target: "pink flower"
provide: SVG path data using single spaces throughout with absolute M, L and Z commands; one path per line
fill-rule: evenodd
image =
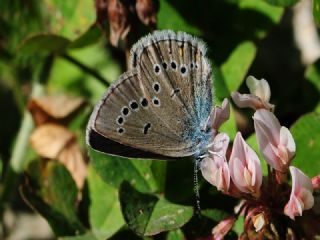
M 254 125 L 260 150 L 266 160 L 270 166 L 278 171 L 285 173 L 288 169 L 288 167 L 295 154 L 296 146 L 293 138 L 289 130 L 285 127 L 280 125 L 278 120 L 274 114 L 264 109 L 261 109 L 256 111 L 253 117 L 254 121 Z
M 313 189 L 316 190 L 320 189 L 320 175 L 318 175 L 316 176 L 311 179 L 312 183 Z
M 216 240 L 220 240 L 224 239 L 224 236 L 230 231 L 234 224 L 236 220 L 237 219 L 233 216 L 229 216 L 231 217 L 228 217 L 223 220 L 217 225 L 212 229 L 213 239 Z
M 297 168 L 293 166 L 290 166 L 290 171 L 292 178 L 292 189 L 291 193 L 290 198 L 284 209 L 284 213 L 292 219 L 294 220 L 295 216 L 302 216 L 302 212 L 303 210 L 307 210 L 313 207 L 314 203 L 314 198 L 312 194 L 313 190 L 312 183 L 310 179 L 303 172 Z
M 248 76 L 246 80 L 246 83 L 250 91 L 250 94 L 241 94 L 237 92 L 233 92 L 232 91 L 231 96 L 236 105 L 241 108 L 249 107 L 254 109 L 258 109 L 265 108 L 263 109 L 273 110 L 275 106 L 269 103 L 271 92 L 270 93 L 270 88 L 266 80 L 264 79 L 258 80 L 252 76 Z
M 260 193 L 260 189 L 262 182 L 262 174 L 261 170 L 260 161 L 257 155 L 243 139 L 240 132 L 238 132 L 235 138 L 232 151 L 230 158 L 229 164 L 231 179 L 232 177 L 233 182 L 240 191 L 246 193 L 250 193 L 257 197 Z
M 228 192 L 230 184 L 230 174 L 228 165 L 225 157 L 229 142 L 229 138 L 227 134 L 223 133 L 219 133 L 214 139 L 214 141 L 209 151 L 210 155 L 202 160 L 200 168 L 203 176 L 208 182 L 217 187 L 217 189 L 224 192 Z
M 211 112 L 208 122 L 208 125 L 212 127 L 214 130 L 218 130 L 221 125 L 230 118 L 230 109 L 229 102 L 227 98 L 225 98 L 222 103 L 221 107 L 217 106 L 215 106 Z

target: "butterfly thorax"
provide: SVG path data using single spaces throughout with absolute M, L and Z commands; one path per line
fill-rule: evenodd
M 195 131 L 189 133 L 192 133 L 192 135 L 189 135 L 189 140 L 193 142 L 194 147 L 194 151 L 193 156 L 197 159 L 207 155 L 209 146 L 210 146 L 213 140 L 213 137 L 214 135 L 211 128 L 209 127 L 201 127 L 201 125 L 197 125 L 199 126 L 193 130 Z

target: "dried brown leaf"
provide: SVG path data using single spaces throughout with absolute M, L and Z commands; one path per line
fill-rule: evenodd
M 74 140 L 64 148 L 61 152 L 58 157 L 58 160 L 68 169 L 76 183 L 78 189 L 82 189 L 83 187 L 87 172 L 87 167 L 84 156 L 80 148 L 80 147 L 75 140 Z
M 77 110 L 82 106 L 84 102 L 83 98 L 77 97 L 73 97 L 62 95 L 60 96 L 44 96 L 36 98 L 31 99 L 28 104 L 28 107 L 34 118 L 36 125 L 40 125 L 52 120 L 57 119 L 63 119 L 69 116 Z
M 42 157 L 46 158 L 53 159 L 57 158 L 66 145 L 74 139 L 74 135 L 66 128 L 57 124 L 45 124 L 36 128 L 33 132 L 30 138 L 31 145 L 38 154 Z

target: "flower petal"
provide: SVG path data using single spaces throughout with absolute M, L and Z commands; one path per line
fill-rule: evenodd
M 269 111 L 264 109 L 260 109 L 255 112 L 253 118 L 256 124 L 260 125 L 266 135 L 267 138 L 272 141 L 271 143 L 276 146 L 279 144 L 281 126 L 279 121 L 272 112 Z
M 211 184 L 215 186 L 216 186 L 216 181 L 215 183 L 214 175 L 215 173 L 218 169 L 213 159 L 206 157 L 201 162 L 200 168 L 201 170 L 202 175 L 206 180 L 207 181 Z
M 233 158 L 237 158 L 241 160 L 239 161 L 244 161 L 245 157 L 246 157 L 242 140 L 242 137 L 240 132 L 238 132 L 235 137 L 233 145 L 232 150 L 230 157 L 230 161 Z
M 265 102 L 269 102 L 271 94 L 270 88 L 268 82 L 264 79 L 258 80 L 254 77 L 252 76 L 248 76 L 246 80 L 246 85 L 247 85 L 249 89 L 251 94 L 256 96 L 260 98 L 261 100 Z
M 217 240 L 221 240 L 225 238 L 223 237 L 230 231 L 234 224 L 236 220 L 237 219 L 233 216 L 229 216 L 231 217 L 228 217 L 223 220 L 212 229 L 213 239 Z
M 295 219 L 295 216 L 302 216 L 302 208 L 301 203 L 296 196 L 292 195 L 291 194 L 289 202 L 286 204 L 284 210 L 284 214 L 288 216 L 293 220 Z
M 230 170 L 230 174 L 234 184 L 240 191 L 248 193 L 259 192 L 261 186 L 262 180 L 262 174 L 260 165 L 260 161 L 256 154 L 244 140 L 239 132 L 238 132 L 235 139 L 229 163 Z
M 221 125 L 230 118 L 230 106 L 229 102 L 227 98 L 225 98 L 222 103 L 221 107 L 217 106 L 215 106 L 212 110 L 208 121 L 208 125 L 214 129 L 214 130 L 218 130 Z
M 281 126 L 278 120 L 274 115 L 274 114 L 264 109 L 259 109 L 261 110 L 257 110 L 253 117 L 254 121 L 254 125 L 259 146 L 261 152 L 266 160 L 270 166 L 278 171 L 286 172 L 289 164 L 289 157 L 283 158 L 288 155 L 287 148 L 280 145 Z M 290 133 L 290 137 L 284 128 L 282 131 L 282 141 L 287 144 L 288 144 L 292 151 L 294 148 L 292 143 L 293 139 Z M 295 152 L 290 152 L 290 161 L 292 158 Z
M 302 215 L 302 211 L 305 210 L 312 208 L 314 204 L 314 198 L 312 194 L 313 190 L 311 179 L 306 176 L 302 171 L 297 168 L 293 166 L 289 167 L 292 178 L 292 189 L 289 201 L 288 202 L 285 207 L 284 212 L 287 215 L 292 219 L 296 216 L 300 216 Z
M 231 96 L 236 105 L 240 108 L 247 108 L 247 107 L 251 108 L 255 110 L 260 109 L 265 109 L 270 110 L 270 111 L 274 109 L 274 105 L 267 102 L 263 101 L 258 97 L 252 94 L 241 94 L 237 92 L 233 92 L 232 91 Z
M 299 169 L 293 166 L 291 166 L 289 167 L 292 178 L 292 187 L 295 191 L 296 194 L 296 191 L 302 188 L 304 188 L 310 191 L 311 192 L 313 192 L 313 188 L 312 184 L 311 179 L 307 176 Z
M 280 144 L 284 146 L 287 150 L 288 152 L 288 156 L 290 160 L 292 159 L 294 155 L 296 150 L 296 146 L 292 135 L 288 128 L 282 126 L 280 130 Z

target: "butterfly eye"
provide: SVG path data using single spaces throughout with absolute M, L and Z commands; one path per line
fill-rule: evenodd
M 193 69 L 194 67 L 194 63 L 192 61 L 190 64 L 190 68 Z

